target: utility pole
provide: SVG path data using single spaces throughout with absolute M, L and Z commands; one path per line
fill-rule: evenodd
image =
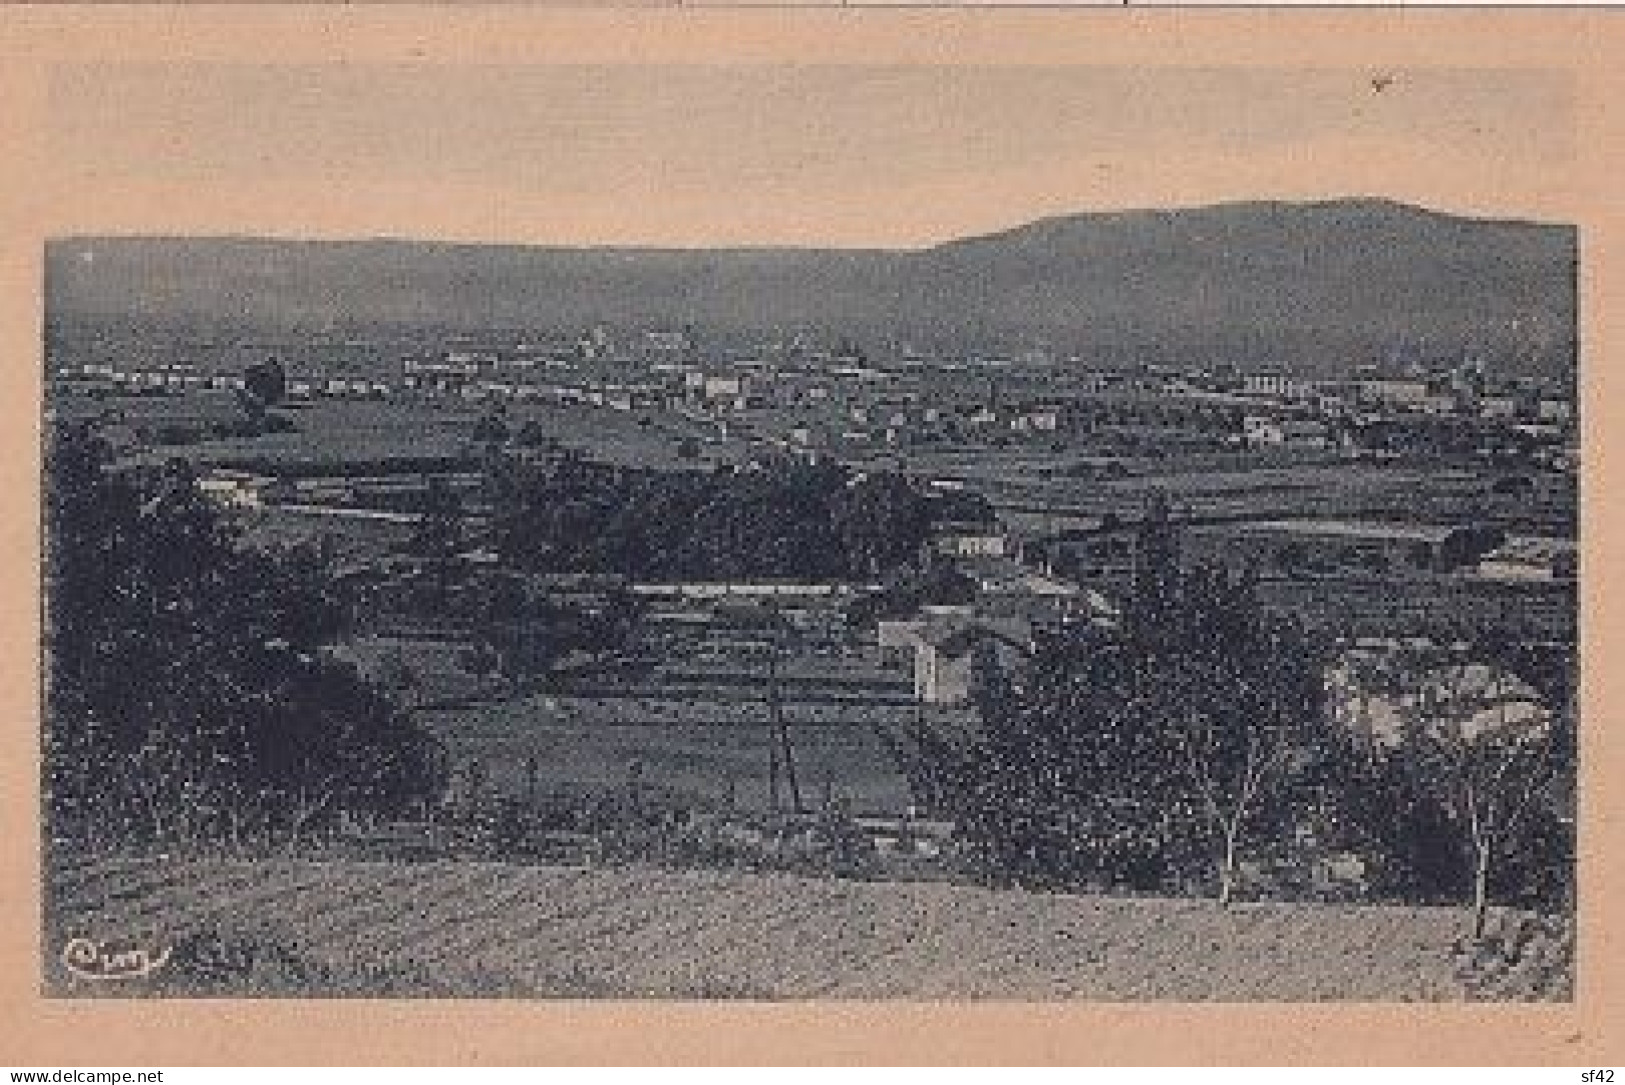
M 632 810 L 635 815 L 641 815 L 643 808 L 643 763 L 639 759 L 634 759 L 628 764 L 627 771 L 628 794 Z
M 769 705 L 775 738 L 782 753 L 786 780 L 789 790 L 792 813 L 800 814 L 804 810 L 796 772 L 793 749 L 784 715 L 780 684 L 778 652 L 779 648 L 777 612 L 775 610 L 775 628 L 770 634 L 769 653 Z
M 937 788 L 936 784 L 938 768 L 928 769 L 929 775 L 917 771 L 909 783 L 910 808 L 926 802 L 935 803 Z M 923 765 L 927 764 L 923 751 L 928 729 L 926 714 L 926 702 L 922 699 L 917 699 L 914 705 L 914 733 L 911 737 L 915 749 L 914 754 L 918 764 Z M 916 782 L 918 780 L 920 793 L 916 795 Z
M 484 797 L 488 776 L 484 762 L 478 758 L 470 760 L 466 769 L 467 807 L 467 815 L 471 818 L 478 815 Z
M 770 812 L 777 813 L 779 808 L 779 750 L 776 736 L 770 735 L 769 748 L 768 791 L 768 802 Z

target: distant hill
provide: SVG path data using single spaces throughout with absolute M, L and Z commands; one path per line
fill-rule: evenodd
M 1577 230 L 1570 226 L 1460 218 L 1378 199 L 1313 203 L 1252 202 L 1185 210 L 1077 214 L 917 251 L 778 249 L 697 250 L 489 246 L 382 240 L 330 242 L 227 238 L 70 238 L 51 242 L 46 253 L 46 298 L 51 319 L 130 317 L 281 328 L 384 323 L 527 328 L 692 324 L 718 336 L 805 326 L 866 340 L 898 339 L 939 347 L 1049 343 L 1068 353 L 1182 363 L 1278 363 L 1306 373 L 1334 373 L 1402 349 L 1447 356 L 1478 348 L 1500 365 L 1558 375 L 1572 364 L 1576 303 Z

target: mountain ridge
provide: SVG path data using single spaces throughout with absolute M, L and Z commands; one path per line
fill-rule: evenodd
M 1059 212 L 1002 227 L 981 230 L 916 246 L 764 243 L 745 245 L 673 245 L 626 243 L 595 245 L 429 238 L 398 234 L 313 237 L 294 234 L 232 232 L 189 234 L 157 233 L 65 233 L 47 238 L 48 245 L 108 242 L 168 242 L 281 243 L 348 246 L 395 245 L 432 248 L 545 250 L 559 252 L 691 253 L 757 253 L 764 252 L 917 254 L 968 242 L 989 240 L 1047 225 L 1081 220 L 1150 219 L 1172 216 L 1248 211 L 1297 210 L 1311 213 L 1342 208 L 1392 212 L 1397 215 L 1478 225 L 1573 230 L 1572 223 L 1529 217 L 1446 211 L 1381 196 L 1345 196 L 1300 200 L 1274 199 L 1241 199 L 1166 208 L 1128 208 Z
M 1273 360 L 1308 371 L 1373 360 L 1400 349 L 1448 354 L 1473 349 L 1540 372 L 1573 367 L 1578 230 L 1570 225 L 1459 216 L 1377 197 L 1305 202 L 1238 201 L 1191 209 L 1095 212 L 1061 215 L 918 249 L 779 247 L 566 247 L 375 238 L 304 240 L 257 237 L 64 237 L 47 242 L 45 284 L 51 319 L 82 317 L 195 320 L 283 327 L 378 323 L 483 328 L 692 325 L 724 339 L 790 327 L 953 350 L 1044 343 L 1067 352 L 1168 362 Z

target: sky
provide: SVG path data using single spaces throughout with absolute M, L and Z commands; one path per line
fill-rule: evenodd
M 1364 70 L 909 66 L 147 66 L 102 64 L 56 68 L 47 93 L 53 234 L 260 234 L 290 237 L 392 237 L 569 245 L 918 247 L 1076 211 L 1201 205 L 1234 200 L 1384 196 L 1451 212 L 1570 221 L 1574 94 L 1567 73 L 1536 70 Z

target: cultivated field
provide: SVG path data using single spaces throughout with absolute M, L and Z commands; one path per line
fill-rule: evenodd
M 746 810 L 766 808 L 772 732 L 766 704 L 665 698 L 596 698 L 547 696 L 419 712 L 423 724 L 444 740 L 455 764 L 481 763 L 493 787 L 514 796 L 523 794 L 525 761 L 536 759 L 539 787 L 620 787 L 635 769 L 643 782 L 685 793 L 704 804 L 720 803 L 731 787 L 735 803 Z M 896 733 L 910 710 L 871 707 L 855 710 L 830 705 L 787 703 L 785 713 L 803 794 L 811 801 L 828 792 L 860 811 L 899 812 L 911 802 L 908 786 L 883 736 Z
M 802 999 L 957 998 L 1226 1001 L 1566 1000 L 1572 997 L 1572 933 L 1564 922 L 1516 913 L 1496 915 L 1494 936 L 1472 954 L 1457 948 L 1464 917 L 1458 909 L 1250 903 L 1223 910 L 1210 901 L 1089 897 L 910 883 L 880 884 L 715 871 L 525 866 L 466 862 L 395 864 L 348 861 L 125 859 L 82 865 L 59 875 L 47 908 L 46 985 L 58 994 L 401 995 Z M 177 949 L 167 968 L 147 980 L 120 983 L 77 980 L 61 968 L 59 949 L 75 936 Z
M 1326 453 L 1170 457 L 1163 461 L 1123 460 L 1126 477 L 1102 480 L 1089 456 L 987 452 L 911 453 L 908 468 L 928 477 L 959 480 L 982 493 L 999 509 L 1064 511 L 1093 516 L 1139 517 L 1153 490 L 1167 496 L 1180 516 L 1215 520 L 1240 519 L 1315 518 L 1449 524 L 1487 520 L 1517 532 L 1573 536 L 1575 528 L 1576 482 L 1573 476 L 1525 472 L 1533 491 L 1516 495 L 1499 494 L 1494 487 L 1508 472 L 1478 465 L 1456 466 L 1402 462 L 1332 461 Z
M 279 412 L 294 423 L 298 430 L 242 438 L 201 440 L 182 446 L 157 446 L 159 456 L 178 454 L 200 462 L 261 461 L 272 464 L 332 465 L 349 462 L 456 455 L 464 449 L 479 418 L 494 405 L 477 401 L 442 400 L 424 401 L 402 396 L 392 400 L 324 399 L 286 402 Z M 680 454 L 684 440 L 702 438 L 705 432 L 673 412 L 629 411 L 585 404 L 528 403 L 507 404 L 506 419 L 514 429 L 534 420 L 552 438 L 597 460 L 637 466 L 675 467 L 687 463 Z M 69 391 L 55 394 L 52 407 L 63 419 L 101 419 L 133 427 L 202 426 L 239 419 L 241 413 L 230 393 L 196 392 L 182 396 L 113 396 L 99 398 Z M 715 449 L 701 449 L 705 458 L 716 459 L 721 454 Z
M 535 759 L 537 788 L 620 788 L 635 769 L 642 782 L 679 793 L 702 805 L 717 804 L 729 795 L 742 810 L 768 807 L 773 718 L 765 665 L 718 648 L 714 658 L 692 646 L 633 676 L 596 674 L 591 668 L 560 682 L 562 689 L 516 693 L 497 678 L 473 678 L 456 663 L 463 643 L 366 637 L 350 642 L 346 655 L 374 674 L 388 655 L 406 662 L 414 674 L 413 688 L 405 693 L 420 721 L 444 742 L 455 766 L 467 769 L 477 761 L 488 783 L 500 793 L 521 797 L 529 785 L 525 762 Z M 974 710 L 962 707 L 919 707 L 913 700 L 907 674 L 860 653 L 845 652 L 832 659 L 804 652 L 785 656 L 779 673 L 781 714 L 790 734 L 799 784 L 805 799 L 839 798 L 858 812 L 899 813 L 913 801 L 892 746 L 916 720 L 957 735 L 973 724 Z

